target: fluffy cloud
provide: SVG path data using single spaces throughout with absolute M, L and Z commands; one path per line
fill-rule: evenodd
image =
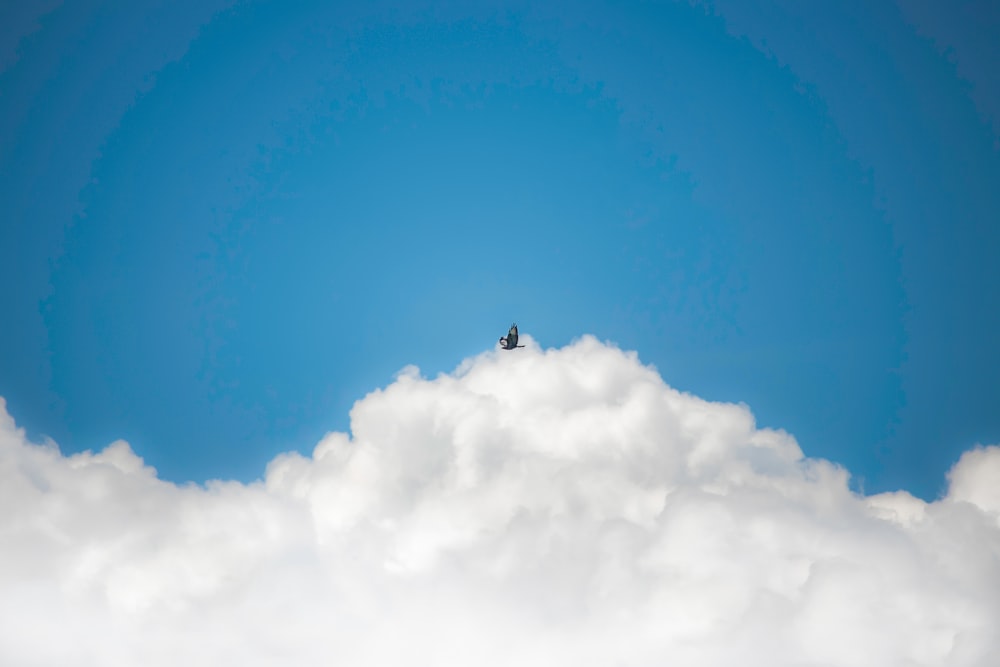
M 14 665 L 198 665 L 237 664 L 357 665 L 912 665 L 987 666 L 1000 649 L 1000 447 L 968 451 L 951 472 L 947 496 L 928 504 L 904 492 L 863 497 L 849 490 L 847 471 L 829 462 L 805 457 L 792 436 L 756 426 L 746 406 L 712 403 L 675 390 L 632 355 L 586 337 L 563 349 L 486 353 L 433 380 L 406 368 L 391 385 L 355 403 L 351 434 L 330 433 L 307 458 L 290 452 L 273 459 L 260 482 L 178 486 L 161 480 L 121 441 L 100 452 L 63 456 L 54 444 L 31 444 L 0 406 L 0 663 Z

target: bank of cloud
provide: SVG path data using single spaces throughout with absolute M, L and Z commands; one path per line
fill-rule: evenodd
M 455 372 L 430 379 L 407 367 L 392 384 L 357 401 L 351 413 L 351 434 L 329 433 L 308 457 L 291 452 L 276 457 L 254 484 L 218 481 L 180 486 L 162 480 L 122 441 L 95 453 L 63 456 L 54 444 L 31 444 L 4 409 L 0 415 L 0 658 L 2 664 L 153 665 L 191 664 L 492 665 L 939 665 L 981 667 L 1000 651 L 1000 447 L 983 447 L 967 452 L 949 474 L 948 494 L 929 504 L 903 491 L 867 496 L 850 491 L 847 471 L 828 461 L 806 457 L 789 433 L 757 428 L 747 406 L 713 403 L 673 389 L 634 355 L 586 336 L 565 348 L 490 352 L 466 361 Z

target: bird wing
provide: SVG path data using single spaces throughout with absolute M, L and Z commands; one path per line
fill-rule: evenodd
M 516 323 L 511 325 L 511 327 L 508 333 L 507 340 L 508 346 L 512 348 L 515 347 L 518 341 L 518 331 Z

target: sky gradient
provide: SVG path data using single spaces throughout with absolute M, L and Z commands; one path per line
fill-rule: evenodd
M 372 3 L 365 9 L 328 8 L 327 3 L 134 2 L 125 10 L 101 2 L 21 3 L 0 9 L 0 277 L 0 390 L 10 414 L 35 440 L 51 436 L 67 454 L 124 439 L 166 481 L 256 480 L 276 453 L 310 450 L 328 430 L 348 431 L 350 406 L 412 363 L 432 377 L 493 346 L 513 319 L 543 347 L 563 347 L 587 333 L 639 354 L 669 385 L 709 400 L 747 403 L 761 426 L 787 430 L 807 454 L 846 466 L 853 488 L 876 492 L 903 488 L 929 501 L 945 492 L 945 473 L 970 446 L 1000 442 L 995 334 L 1000 328 L 1000 87 L 989 63 L 998 62 L 999 12 L 991 2 L 844 3 L 822 8 L 793 2 L 739 3 L 583 4 L 568 14 L 518 4 Z

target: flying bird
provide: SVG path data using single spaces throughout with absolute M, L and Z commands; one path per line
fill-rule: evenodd
M 504 350 L 511 350 L 517 348 L 523 348 L 525 345 L 517 345 L 518 337 L 518 331 L 516 323 L 512 324 L 506 337 L 499 338 L 499 342 Z

